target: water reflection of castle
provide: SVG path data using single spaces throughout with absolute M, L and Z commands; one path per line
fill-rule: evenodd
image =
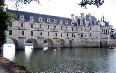
M 64 47 L 98 47 L 108 45 L 110 44 L 110 35 L 109 30 L 110 32 L 110 27 L 109 22 L 105 21 L 104 18 L 104 16 L 101 20 L 97 20 L 94 16 L 93 17 L 90 13 L 84 16 L 84 13 L 81 13 L 81 16 L 74 16 L 74 14 L 71 15 L 71 18 L 67 18 L 63 17 L 53 16 L 41 14 L 27 12 L 10 10 L 9 9 L 6 11 L 16 14 L 17 18 L 18 19 L 12 19 L 10 23 L 9 28 L 7 32 L 8 38 L 12 39 L 14 42 L 16 46 L 16 47 L 21 48 L 27 44 L 24 43 L 33 43 L 33 47 L 36 48 L 42 48 L 44 45 L 44 43 L 47 43 L 47 46 L 50 47 L 57 47 L 55 46 Z

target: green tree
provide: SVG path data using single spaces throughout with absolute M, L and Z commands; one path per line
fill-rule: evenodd
M 6 31 L 8 28 L 8 22 L 11 20 L 9 19 L 15 16 L 11 13 L 6 12 L 4 7 L 5 5 L 5 0 L 0 0 L 0 47 L 5 43 L 6 35 Z
M 104 0 L 83 0 L 78 4 L 82 7 L 88 8 L 85 6 L 90 5 L 94 5 L 98 7 L 100 7 L 104 2 Z

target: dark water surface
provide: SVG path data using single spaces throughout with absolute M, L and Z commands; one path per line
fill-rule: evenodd
M 67 48 L 58 50 L 55 52 L 52 50 L 42 51 L 44 50 L 33 50 L 26 48 L 29 50 L 15 52 L 15 55 L 13 57 L 13 61 L 21 65 L 26 66 L 28 70 L 32 71 L 34 73 L 41 73 L 39 72 L 47 73 L 51 73 L 49 72 L 56 73 L 116 73 L 116 47 L 115 49 L 99 48 L 71 48 L 73 49 Z

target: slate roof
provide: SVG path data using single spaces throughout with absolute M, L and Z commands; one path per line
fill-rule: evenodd
M 71 24 L 72 20 L 69 18 L 62 17 L 56 16 L 46 15 L 44 14 L 34 13 L 22 11 L 19 11 L 7 9 L 6 11 L 11 13 L 16 14 L 17 17 L 20 18 L 20 15 L 24 15 L 24 17 L 25 21 L 29 21 L 30 20 L 30 16 L 33 16 L 34 17 L 34 21 L 37 22 L 38 22 L 39 17 L 42 17 L 42 22 L 48 23 L 47 22 L 47 18 L 50 18 L 50 22 L 53 23 L 54 23 L 54 19 L 55 19 L 57 23 L 55 24 L 59 24 L 61 19 L 61 22 L 62 20 L 64 25 L 66 21 L 68 21 L 68 25 Z
M 20 18 L 20 15 L 24 15 L 25 22 L 26 21 L 30 21 L 30 16 L 33 16 L 34 17 L 34 21 L 37 22 L 38 22 L 39 17 L 42 17 L 42 22 L 48 23 L 47 20 L 47 18 L 49 18 L 51 23 L 58 24 L 60 24 L 60 19 L 62 21 L 64 25 L 67 25 L 67 24 L 64 23 L 67 21 L 68 21 L 68 26 L 69 25 L 71 25 L 72 20 L 69 18 L 62 17 L 56 16 L 46 15 L 44 14 L 34 13 L 22 11 L 19 11 L 7 9 L 6 11 L 17 15 L 18 19 Z M 93 21 L 91 21 L 92 25 L 99 25 L 98 22 L 100 21 L 96 21 L 98 20 L 93 16 L 91 16 L 91 20 Z M 89 21 L 89 15 L 86 15 L 82 21 L 84 24 L 85 26 L 85 20 L 88 21 Z M 80 18 L 79 20 L 78 18 L 77 23 L 73 23 L 76 27 L 78 22 L 78 25 L 80 25 Z M 109 26 L 109 22 L 103 21 L 105 22 L 105 26 Z M 56 21 L 56 23 L 54 23 L 54 18 Z M 90 27 L 91 25 L 91 24 L 89 25 Z

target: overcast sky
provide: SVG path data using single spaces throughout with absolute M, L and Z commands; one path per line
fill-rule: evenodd
M 41 3 L 39 4 L 35 3 L 37 2 L 32 2 L 28 5 L 23 5 L 19 7 L 19 10 L 24 11 L 26 11 L 31 12 L 44 14 L 57 16 L 66 17 L 70 18 L 70 15 L 73 14 L 76 16 L 80 16 L 80 13 L 85 13 L 85 15 L 89 13 L 90 13 L 98 19 L 102 19 L 101 18 L 103 15 L 106 19 L 106 21 L 109 21 L 111 26 L 112 24 L 115 29 L 116 27 L 116 21 L 115 23 L 116 19 L 116 0 L 105 0 L 105 3 L 99 8 L 98 8 L 95 6 L 87 6 L 87 9 L 83 8 L 80 8 L 82 7 L 77 4 L 82 0 L 40 0 Z M 8 7 L 8 8 L 13 9 L 15 9 L 13 5 L 15 5 L 11 2 L 8 3 L 7 1 Z

